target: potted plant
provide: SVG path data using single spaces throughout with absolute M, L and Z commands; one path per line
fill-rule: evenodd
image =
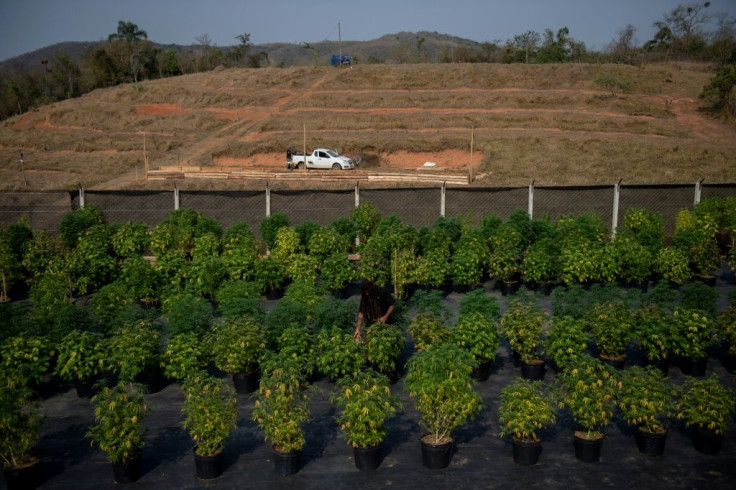
M 19 384 L 31 385 L 40 383 L 43 377 L 48 370 L 51 358 L 54 353 L 49 342 L 45 338 L 19 335 L 5 339 L 0 350 L 0 366 L 7 372 L 13 375 L 9 380 L 15 380 Z
M 320 271 L 321 283 L 323 287 L 338 297 L 343 299 L 347 297 L 347 288 L 357 277 L 357 272 L 355 267 L 352 262 L 348 259 L 347 253 L 342 252 L 338 252 L 325 257 L 320 266 Z
M 406 335 L 404 330 L 400 327 L 396 325 L 391 325 L 380 322 L 375 322 L 366 329 L 364 344 L 366 358 L 371 367 L 379 373 L 387 376 L 389 380 L 392 384 L 398 381 L 398 361 L 401 351 L 405 344 L 406 340 Z
M 620 230 L 611 242 L 612 252 L 615 260 L 618 266 L 618 279 L 626 286 L 635 287 L 646 290 L 652 272 L 653 258 L 651 250 L 637 241 L 636 237 L 630 232 L 626 233 L 626 230 Z
M 210 331 L 213 320 L 213 308 L 211 302 L 200 296 L 189 291 L 183 290 L 176 288 L 162 299 L 162 314 L 167 320 L 167 329 L 170 335 L 193 332 L 202 335 Z
M 223 471 L 223 454 L 225 443 L 228 437 L 235 429 L 238 415 L 236 398 L 234 394 L 222 379 L 212 377 L 201 372 L 187 378 L 184 383 L 185 400 L 181 411 L 185 416 L 182 425 L 190 434 L 196 445 L 193 450 L 195 461 L 195 468 L 197 477 L 205 480 L 217 478 Z
M 603 362 L 610 364 L 618 369 L 623 369 L 626 356 L 626 346 L 632 336 L 633 328 L 632 315 L 624 303 L 610 301 L 596 304 L 591 307 L 587 316 L 589 326 L 594 340 L 598 348 L 600 357 Z
M 480 233 L 470 230 L 461 236 L 451 260 L 450 265 L 450 273 L 455 289 L 459 292 L 466 292 L 480 284 L 482 280 L 484 271 L 484 258 L 489 254 L 488 245 L 482 238 Z
M 282 358 L 288 358 L 294 361 L 304 375 L 309 379 L 314 376 L 315 370 L 317 351 L 311 329 L 304 325 L 292 325 L 285 329 L 281 334 L 278 340 L 278 352 Z
M 206 369 L 210 362 L 212 355 L 211 336 L 201 336 L 194 332 L 189 332 L 171 336 L 168 340 L 162 351 L 161 358 L 161 365 L 165 376 L 172 379 L 180 381 L 184 381 Z
M 704 379 L 688 378 L 683 387 L 683 393 L 677 404 L 677 417 L 684 420 L 687 427 L 692 427 L 693 431 L 692 436 L 695 449 L 700 452 L 707 454 L 716 454 L 720 451 L 722 438 L 726 431 L 729 423 L 736 413 L 736 405 L 734 401 L 736 394 L 734 390 L 723 385 L 714 373 Z
M 338 391 L 331 396 L 331 400 L 341 408 L 337 421 L 347 441 L 353 448 L 354 461 L 357 468 L 362 471 L 374 471 L 380 464 L 380 452 L 381 446 L 388 432 L 385 423 L 402 405 L 397 395 L 392 395 L 386 377 L 370 369 L 339 379 L 338 384 Z
M 495 296 L 490 296 L 482 289 L 477 289 L 464 294 L 459 301 L 458 315 L 461 316 L 471 313 L 480 313 L 490 322 L 497 322 L 500 317 L 500 308 L 498 300 Z
M 659 369 L 666 377 L 669 367 L 669 355 L 672 345 L 672 339 L 673 333 L 672 324 L 672 320 L 668 312 L 658 306 L 654 305 L 645 308 L 639 311 L 636 316 L 638 321 L 635 322 L 634 331 L 634 337 L 643 351 L 646 363 L 653 365 Z
M 133 482 L 140 478 L 142 470 L 142 447 L 144 443 L 144 432 L 143 421 L 147 413 L 147 408 L 139 386 L 129 382 L 122 381 L 114 387 L 103 387 L 93 398 L 95 422 L 88 430 L 87 436 L 105 452 L 113 467 L 114 482 L 122 483 Z
M 486 257 L 489 276 L 497 278 L 502 284 L 502 294 L 505 295 L 511 294 L 519 289 L 520 282 L 519 281 L 521 269 L 519 259 L 523 250 L 522 241 L 522 235 L 513 227 L 505 223 L 496 229 L 490 238 L 489 249 L 490 253 Z
M 112 371 L 118 375 L 120 380 L 132 382 L 138 380 L 147 382 L 149 392 L 156 392 L 160 387 L 160 365 L 161 335 L 151 322 L 142 320 L 123 325 L 106 340 L 107 361 Z
M 714 271 L 720 267 L 721 263 L 720 255 L 716 239 L 717 225 L 707 214 L 694 219 L 686 217 L 693 212 L 683 208 L 678 214 L 675 233 L 673 237 L 673 244 L 687 254 L 693 274 L 701 280 L 712 286 L 716 285 Z
M 148 227 L 144 222 L 129 220 L 118 227 L 112 234 L 110 239 L 113 250 L 118 257 L 123 258 L 129 258 L 143 255 L 150 241 Z
M 478 381 L 484 381 L 488 379 L 490 372 L 490 366 L 494 359 L 500 343 L 499 336 L 495 321 L 490 319 L 481 312 L 476 311 L 460 315 L 450 337 L 450 341 L 471 354 L 479 366 L 472 371 L 473 378 Z
M 253 319 L 247 318 L 230 317 L 213 327 L 213 334 L 212 350 L 215 364 L 217 368 L 232 375 L 233 383 L 237 392 L 241 394 L 253 393 L 258 388 L 258 373 L 259 365 L 265 355 L 266 345 L 266 332 L 264 327 Z
M 571 369 L 577 364 L 579 360 L 585 356 L 590 338 L 586 328 L 585 321 L 581 319 L 577 319 L 571 316 L 553 316 L 551 326 L 546 337 L 543 342 L 543 350 L 547 356 L 551 359 L 557 371 L 560 372 Z
M 351 220 L 353 221 L 358 232 L 358 236 L 361 242 L 365 243 L 377 230 L 382 218 L 381 214 L 373 203 L 367 202 L 363 202 L 351 211 Z
M 680 358 L 680 368 L 684 374 L 695 376 L 704 376 L 707 363 L 707 350 L 712 342 L 712 323 L 706 314 L 700 311 L 681 308 L 676 308 L 672 315 L 673 327 L 672 347 L 674 351 Z
M 732 300 L 730 305 L 722 312 L 717 316 L 717 326 L 720 338 L 726 343 L 727 349 L 726 357 L 724 361 L 724 364 L 728 372 L 733 373 L 736 371 L 736 300 Z
M 334 327 L 320 329 L 316 336 L 316 366 L 321 372 L 335 382 L 345 376 L 353 376 L 362 369 L 364 355 L 363 350 L 351 335 L 338 327 Z
M 309 417 L 308 397 L 305 391 L 307 384 L 298 364 L 291 358 L 281 355 L 275 355 L 267 362 L 253 408 L 253 419 L 264 432 L 265 439 L 271 441 L 274 455 L 274 469 L 277 475 L 288 476 L 295 473 L 299 470 L 301 454 L 306 441 L 302 425 Z
M 509 343 L 514 354 L 519 356 L 522 366 L 522 377 L 529 379 L 543 379 L 545 370 L 543 360 L 537 350 L 540 343 L 543 329 L 546 319 L 546 314 L 535 304 L 515 299 L 510 304 L 507 310 L 501 317 L 500 322 L 502 330 Z
M 106 367 L 106 355 L 103 340 L 101 335 L 87 331 L 73 330 L 64 337 L 58 345 L 58 356 L 54 371 L 59 376 L 66 381 L 74 382 L 78 397 L 90 397 L 92 393 L 92 388 Z
M 529 380 L 521 378 L 502 389 L 500 398 L 499 411 L 500 436 L 511 436 L 513 451 L 514 462 L 523 465 L 531 465 L 536 464 L 542 451 L 541 440 L 537 431 L 554 423 L 556 418 L 556 410 L 554 398 L 545 389 L 541 380 Z
M 255 265 L 254 278 L 255 282 L 259 284 L 261 291 L 265 292 L 268 299 L 273 300 L 279 299 L 283 294 L 282 286 L 286 283 L 286 276 L 282 265 L 278 260 L 271 256 L 265 256 L 256 261 Z
M 449 338 L 451 331 L 449 327 L 443 321 L 440 317 L 433 313 L 427 312 L 415 316 L 411 321 L 409 327 L 409 332 L 415 342 L 415 348 L 419 351 L 424 350 L 433 344 L 440 343 Z
M 419 425 L 428 432 L 421 439 L 422 446 L 423 464 L 430 468 L 443 468 L 449 465 L 454 443 L 451 432 L 482 411 L 483 403 L 481 397 L 473 388 L 470 374 L 475 365 L 472 355 L 452 343 L 443 343 L 432 345 L 414 355 L 407 364 L 407 374 L 404 385 L 416 408 L 420 415 Z
M 559 245 L 554 238 L 546 238 L 533 243 L 523 257 L 521 265 L 521 269 L 525 282 L 539 287 L 543 295 L 548 296 L 551 294 L 553 281 L 560 275 Z
M 568 407 L 571 411 L 572 419 L 579 426 L 574 435 L 575 454 L 578 460 L 585 462 L 599 462 L 604 436 L 603 428 L 612 420 L 615 403 L 615 397 L 619 386 L 612 367 L 589 356 L 582 356 L 575 366 L 560 373 L 557 379 L 562 389 L 562 400 L 560 405 Z
M 224 282 L 218 289 L 215 297 L 222 317 L 249 317 L 262 324 L 265 320 L 265 310 L 260 304 L 260 290 L 258 285 L 254 282 L 249 282 L 241 280 Z
M 686 253 L 677 247 L 666 247 L 658 251 L 654 259 L 653 266 L 654 272 L 672 285 L 679 286 L 692 276 L 692 273 L 689 266 L 689 259 Z
M 653 366 L 645 368 L 634 366 L 621 373 L 621 388 L 617 395 L 617 403 L 624 419 L 628 424 L 637 427 L 636 440 L 640 452 L 653 456 L 662 456 L 668 430 L 664 419 L 674 415 L 675 403 L 675 398 L 678 392 L 677 388 L 665 378 L 662 372 Z
M 37 484 L 39 458 L 31 454 L 30 450 L 36 442 L 41 425 L 41 418 L 38 405 L 31 400 L 32 392 L 18 375 L 11 370 L 4 368 L 0 371 L 2 378 L 2 387 L 0 391 L 0 456 L 5 477 L 8 488 L 36 488 Z
M 269 250 L 273 249 L 276 244 L 276 239 L 278 232 L 281 228 L 290 226 L 290 220 L 288 216 L 283 213 L 274 213 L 261 220 L 260 225 L 260 233 L 264 243 Z

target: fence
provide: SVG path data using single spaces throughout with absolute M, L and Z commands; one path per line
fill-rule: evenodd
M 294 225 L 310 219 L 324 226 L 341 216 L 348 216 L 353 208 L 362 202 L 372 202 L 384 216 L 395 214 L 405 223 L 418 227 L 432 224 L 438 216 L 470 216 L 476 224 L 482 215 L 495 214 L 505 220 L 515 209 L 525 209 L 534 217 L 548 216 L 553 219 L 565 215 L 593 212 L 605 218 L 613 231 L 628 208 L 644 208 L 661 214 L 664 218 L 666 234 L 672 233 L 677 212 L 709 197 L 736 196 L 736 184 L 697 184 L 693 185 L 666 185 L 558 187 L 486 188 L 464 188 L 444 187 L 371 189 L 358 188 L 339 190 L 279 190 L 266 187 L 263 191 L 116 191 L 30 192 L 0 193 L 0 225 L 6 227 L 26 215 L 33 229 L 57 231 L 64 214 L 81 206 L 92 205 L 101 210 L 108 223 L 122 223 L 133 219 L 153 226 L 165 219 L 174 209 L 192 209 L 213 217 L 225 228 L 239 221 L 247 222 L 256 233 L 260 222 L 265 216 L 278 212 L 288 215 Z

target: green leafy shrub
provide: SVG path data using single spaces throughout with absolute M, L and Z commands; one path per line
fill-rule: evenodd
M 388 432 L 385 422 L 394 415 L 397 409 L 401 409 L 402 405 L 398 397 L 391 394 L 388 383 L 388 379 L 384 376 L 368 370 L 338 380 L 338 392 L 331 396 L 331 401 L 341 408 L 337 421 L 348 443 L 354 447 L 371 447 L 382 443 L 385 439 Z
M 631 425 L 638 426 L 640 430 L 650 433 L 662 433 L 667 431 L 665 419 L 674 415 L 675 409 L 675 401 L 679 391 L 675 386 L 666 379 L 661 371 L 651 365 L 646 368 L 633 366 L 621 372 L 621 388 L 617 395 L 617 403 L 626 422 Z
M 262 238 L 268 249 L 272 249 L 275 247 L 277 234 L 281 228 L 290 226 L 290 219 L 283 213 L 274 213 L 260 221 L 260 233 Z
M 482 289 L 477 289 L 464 294 L 459 301 L 459 318 L 470 313 L 480 313 L 488 320 L 494 322 L 498 320 L 500 316 L 500 307 L 497 298 L 489 295 Z
M 398 361 L 401 351 L 405 344 L 406 340 L 406 334 L 404 330 L 396 325 L 391 325 L 380 322 L 375 322 L 367 327 L 364 343 L 366 358 L 373 368 L 380 373 L 388 375 L 395 373 L 398 368 Z
M 201 456 L 212 456 L 222 452 L 228 437 L 236 428 L 238 414 L 236 397 L 232 390 L 226 385 L 222 379 L 211 377 L 201 372 L 188 378 L 183 385 L 185 394 L 185 398 L 182 411 L 185 417 L 182 423 L 183 427 L 189 432 L 195 444 L 195 452 Z
M 301 223 L 295 227 L 301 243 L 304 248 L 307 249 L 311 239 L 314 234 L 323 229 L 324 228 L 313 220 L 306 220 Z
M 451 314 L 450 309 L 442 302 L 443 296 L 441 291 L 437 290 L 428 290 L 420 289 L 416 291 L 411 300 L 411 305 L 418 316 L 429 312 L 444 321 L 449 321 Z M 475 292 L 474 290 L 463 297 L 467 296 Z M 478 296 L 476 295 L 471 297 L 470 301 Z
M 607 302 L 592 306 L 587 318 L 590 329 L 601 355 L 610 358 L 619 358 L 625 356 L 626 347 L 633 334 L 633 319 L 631 313 L 622 302 Z
M 723 385 L 714 373 L 703 379 L 690 378 L 686 379 L 683 388 L 683 394 L 679 399 L 677 406 L 677 417 L 684 420 L 687 427 L 699 427 L 721 435 L 725 434 L 729 423 L 736 413 L 736 405 L 734 401 L 736 394 L 734 390 Z
M 472 311 L 467 313 L 461 314 L 456 325 L 452 331 L 450 341 L 459 347 L 467 351 L 478 361 L 492 361 L 495 357 L 496 352 L 500 345 L 499 333 L 496 324 L 496 320 L 489 317 L 478 311 Z
M 554 238 L 547 238 L 533 243 L 524 256 L 521 265 L 521 271 L 523 272 L 525 281 L 532 284 L 542 284 L 542 283 L 555 280 L 560 275 L 559 247 Z
M 116 316 L 123 310 L 129 306 L 138 303 L 134 291 L 121 281 L 115 281 L 101 287 L 97 292 L 92 295 L 89 301 L 89 309 L 97 320 L 104 325 L 109 325 Z
M 341 300 L 331 296 L 321 297 L 318 302 L 314 304 L 313 310 L 312 321 L 314 328 L 318 330 L 335 327 L 347 332 L 351 332 L 354 328 L 358 310 L 358 303 L 353 299 L 345 300 Z
M 141 321 L 124 325 L 106 339 L 107 361 L 111 369 L 124 381 L 133 381 L 137 375 L 160 364 L 161 336 L 157 329 L 148 322 Z
M 90 332 L 78 330 L 73 330 L 64 337 L 58 345 L 58 356 L 54 372 L 63 379 L 69 381 L 91 379 L 102 373 L 106 365 L 106 354 L 103 339 L 101 335 Z
M 354 376 L 359 373 L 363 365 L 364 354 L 362 349 L 349 333 L 336 327 L 321 329 L 316 336 L 316 367 L 324 374 L 334 381 L 346 376 Z
M 545 391 L 542 381 L 533 381 L 521 378 L 502 389 L 499 406 L 499 423 L 501 428 L 500 435 L 504 436 L 511 435 L 515 440 L 536 442 L 540 440 L 536 431 L 553 424 L 556 419 L 556 409 L 553 397 Z
M 64 215 L 60 224 L 59 231 L 62 239 L 68 248 L 73 249 L 77 244 L 78 238 L 83 235 L 85 231 L 94 226 L 104 224 L 104 218 L 100 210 L 93 206 L 87 206 L 79 208 Z
M 19 335 L 5 340 L 0 348 L 0 365 L 4 374 L 8 375 L 8 383 L 15 382 L 22 384 L 27 384 L 33 382 L 40 382 L 49 367 L 51 357 L 54 351 L 50 343 L 44 338 Z
M 249 318 L 234 318 L 230 317 L 213 327 L 214 334 L 212 348 L 215 365 L 221 370 L 230 374 L 247 373 L 256 371 L 265 354 L 266 348 L 266 334 L 264 326 Z
M 292 300 L 288 298 L 283 298 L 274 304 L 272 308 L 267 312 L 266 317 L 265 325 L 267 333 L 268 344 L 271 349 L 276 349 L 278 344 L 278 340 L 286 329 L 296 326 L 306 326 L 309 314 L 308 307 L 301 303 Z
M 216 300 L 223 317 L 231 317 L 236 316 L 245 317 L 249 317 L 260 323 L 265 322 L 265 309 L 259 304 L 260 292 L 259 287 L 256 283 L 239 280 L 225 282 L 221 284 L 215 295 Z
M 115 254 L 119 257 L 128 258 L 142 255 L 145 251 L 149 244 L 149 231 L 147 225 L 140 221 L 133 221 L 131 220 L 119 226 L 111 236 L 111 244 Z
M 23 383 L 15 383 L 14 372 L 2 371 L 3 386 L 0 390 L 0 419 L 3 429 L 0 433 L 0 457 L 4 469 L 18 468 L 33 463 L 37 459 L 29 453 L 38 438 L 42 420 L 39 411 L 38 403 L 32 400 L 32 391 Z
M 676 308 L 672 315 L 673 327 L 672 347 L 675 353 L 684 357 L 695 358 L 702 358 L 707 356 L 707 350 L 712 342 L 712 323 L 708 316 L 704 314 L 699 310 L 690 310 L 682 308 Z
M 381 215 L 377 208 L 369 202 L 362 203 L 351 211 L 351 219 L 354 223 L 362 242 L 366 241 L 373 235 L 382 219 Z
M 213 308 L 210 302 L 201 297 L 190 292 L 180 290 L 162 301 L 162 314 L 168 319 L 167 328 L 170 334 L 175 335 L 181 333 L 193 332 L 201 335 L 208 331 L 213 321 Z
M 317 350 L 315 341 L 309 328 L 303 325 L 293 325 L 283 330 L 278 340 L 278 353 L 281 358 L 287 358 L 292 360 L 306 376 L 311 376 L 314 372 L 317 360 Z
M 170 378 L 182 381 L 196 375 L 207 368 L 212 357 L 211 347 L 211 340 L 209 336 L 203 337 L 193 332 L 171 335 L 162 351 L 161 360 L 161 366 L 165 375 Z
M 282 264 L 272 256 L 266 256 L 256 261 L 255 265 L 254 278 L 255 282 L 258 284 L 261 291 L 265 291 L 269 288 L 275 289 L 281 287 L 286 280 L 286 275 Z
M 451 331 L 448 325 L 439 317 L 432 313 L 424 313 L 416 316 L 411 320 L 409 327 L 409 331 L 415 342 L 415 346 L 418 351 L 426 350 L 430 345 L 442 343 L 450 337 Z
M 136 299 L 148 305 L 156 304 L 159 299 L 160 290 L 163 284 L 163 280 L 156 268 L 147 260 L 140 256 L 132 256 L 124 260 L 121 266 L 117 281 L 123 284 L 132 294 Z
M 667 359 L 672 345 L 673 330 L 671 317 L 663 308 L 656 306 L 650 306 L 638 312 L 637 316 L 637 320 L 634 325 L 634 337 L 640 345 L 643 352 L 648 360 L 653 361 Z
M 512 350 L 518 354 L 523 362 L 529 362 L 538 356 L 537 349 L 541 341 L 541 337 L 544 325 L 546 321 L 546 315 L 537 305 L 523 302 L 518 300 L 513 300 L 507 309 L 501 317 L 500 322 L 503 333 L 508 340 Z
M 587 347 L 590 337 L 587 331 L 585 321 L 581 319 L 570 316 L 554 316 L 547 336 L 543 342 L 543 350 L 548 357 L 553 361 L 558 371 L 561 371 L 574 368 L 582 357 L 586 355 Z
M 632 208 L 628 208 L 624 215 L 624 228 L 629 231 L 639 244 L 647 248 L 650 254 L 655 254 L 663 247 L 664 239 L 664 221 L 661 214 L 644 209 Z
M 133 383 L 121 382 L 113 388 L 105 387 L 92 398 L 94 406 L 95 423 L 90 427 L 86 435 L 105 452 L 110 462 L 117 463 L 130 460 L 141 449 L 145 441 L 145 431 L 143 423 L 148 410 L 139 387 Z
M 717 309 L 717 303 L 719 295 L 716 289 L 698 281 L 695 281 L 691 283 L 683 285 L 680 291 L 680 305 L 682 308 L 699 310 L 708 314 L 709 316 L 714 317 Z

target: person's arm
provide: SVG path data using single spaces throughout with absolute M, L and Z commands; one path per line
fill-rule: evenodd
M 364 321 L 364 317 L 362 312 L 359 312 L 357 317 L 356 326 L 354 334 L 354 339 L 356 340 L 360 339 L 360 330 L 362 326 Z
M 388 308 L 385 314 L 381 317 L 378 319 L 383 323 L 387 323 L 388 320 L 395 309 L 395 307 L 392 303 Z

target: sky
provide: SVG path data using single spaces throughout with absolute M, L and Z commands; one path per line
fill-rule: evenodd
M 131 21 L 147 32 L 149 40 L 164 44 L 195 44 L 205 33 L 215 46 L 238 45 L 237 35 L 248 33 L 253 44 L 276 42 L 298 43 L 337 40 L 339 23 L 342 40 L 368 40 L 399 32 L 435 31 L 481 42 L 503 42 L 531 29 L 541 33 L 548 27 L 555 31 L 567 25 L 571 37 L 585 43 L 588 49 L 601 49 L 629 24 L 637 28 L 637 38 L 640 45 L 654 36 L 653 24 L 679 4 L 695 0 L 345 0 L 0 0 L 0 61 L 60 42 L 104 40 L 117 30 L 118 20 Z M 736 18 L 736 0 L 711 0 L 710 13 L 725 12 Z

